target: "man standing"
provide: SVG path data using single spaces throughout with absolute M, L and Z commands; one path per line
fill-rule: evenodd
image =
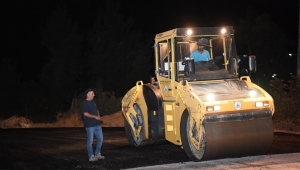
M 208 51 L 204 49 L 206 45 L 207 47 L 208 45 L 208 40 L 206 38 L 203 38 L 199 39 L 197 43 L 198 49 L 195 50 L 191 53 L 190 58 L 194 58 L 194 62 L 204 61 L 208 61 L 210 60 L 210 56 Z
M 88 89 L 85 91 L 86 97 L 86 98 L 81 104 L 81 111 L 83 118 L 84 124 L 87 134 L 87 149 L 89 160 L 90 161 L 96 161 L 99 159 L 104 159 L 104 156 L 101 155 L 101 149 L 103 140 L 103 136 L 102 129 L 100 125 L 100 120 L 101 118 L 95 102 L 93 99 L 94 99 L 94 92 L 92 89 Z M 92 148 L 94 134 L 95 135 L 97 139 L 97 143 L 95 152 L 95 156 L 93 153 L 93 146 Z

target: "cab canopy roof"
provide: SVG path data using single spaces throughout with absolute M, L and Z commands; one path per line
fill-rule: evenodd
M 223 34 L 226 35 L 230 34 L 231 36 L 234 32 L 233 27 L 231 26 L 226 26 L 222 27 L 204 27 L 186 28 L 176 28 L 162 33 L 156 34 L 156 40 L 157 38 L 159 39 L 165 37 L 184 37 L 188 36 L 192 37 L 197 36 L 212 36 L 214 35 L 219 36 Z

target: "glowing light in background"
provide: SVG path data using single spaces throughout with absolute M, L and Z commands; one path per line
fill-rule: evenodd
M 224 28 L 222 28 L 221 31 L 222 34 L 224 34 L 228 31 Z

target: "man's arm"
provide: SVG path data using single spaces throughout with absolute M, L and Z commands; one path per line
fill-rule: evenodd
M 96 116 L 97 115 L 93 115 L 87 112 L 84 112 L 84 116 L 91 118 L 96 118 L 94 119 L 100 120 L 101 119 L 98 111 L 97 110 L 98 115 Z
M 210 61 L 211 60 L 209 52 L 206 50 L 207 60 L 208 61 Z

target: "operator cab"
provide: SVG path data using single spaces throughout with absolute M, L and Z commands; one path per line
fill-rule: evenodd
M 202 28 L 195 28 L 191 29 L 179 28 L 156 35 L 156 41 L 157 71 L 159 76 L 171 79 L 173 76 L 176 81 L 187 80 L 189 81 L 204 80 L 225 79 L 238 77 L 238 62 L 239 58 L 236 54 L 235 41 L 232 27 L 226 27 L 222 28 L 218 27 L 206 27 Z M 191 55 L 198 47 L 200 38 L 205 40 L 204 49 L 209 54 L 209 58 L 202 61 L 195 62 Z

